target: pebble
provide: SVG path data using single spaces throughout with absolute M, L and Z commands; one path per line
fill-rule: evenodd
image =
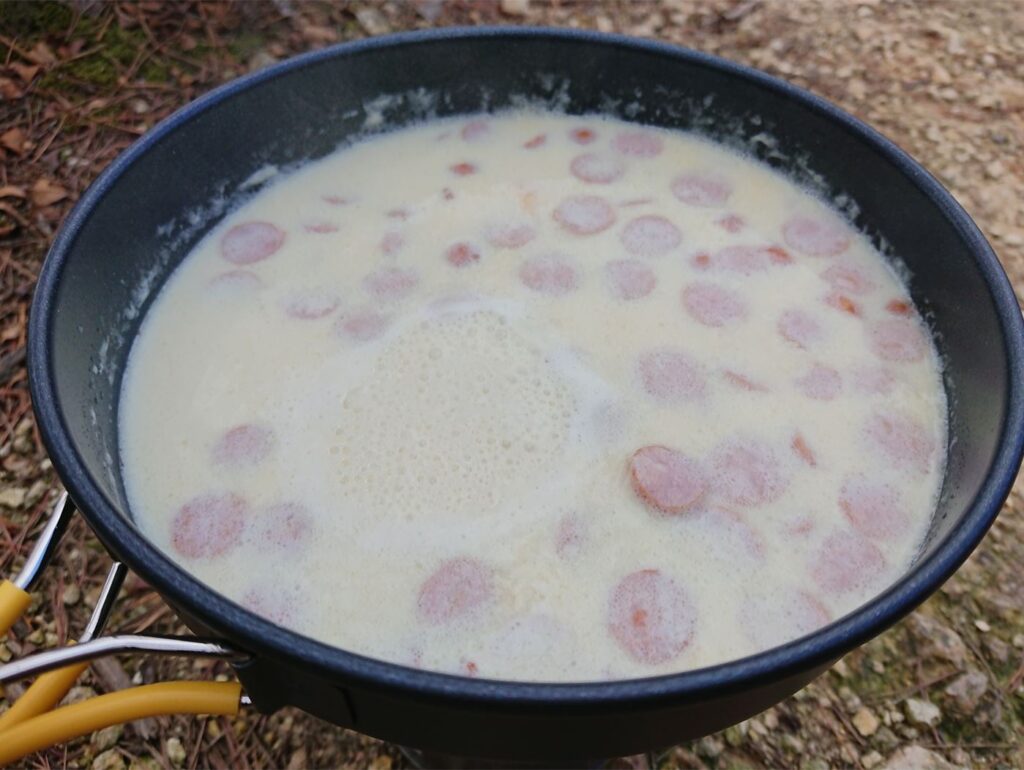
M 825 760 L 819 757 L 815 757 L 801 763 L 800 770 L 831 770 L 829 763 Z
M 707 736 L 698 741 L 695 748 L 698 755 L 710 759 L 715 759 L 722 754 L 724 747 L 721 741 L 712 736 Z
M 118 742 L 123 732 L 123 725 L 113 725 L 93 733 L 90 739 L 90 744 L 96 751 L 101 752 L 114 747 Z
M 500 5 L 501 12 L 506 15 L 513 16 L 525 16 L 529 11 L 529 0 L 501 0 Z
M 66 606 L 73 606 L 79 602 L 81 598 L 81 589 L 75 584 L 70 584 L 64 587 L 61 599 L 63 604 Z
M 870 709 L 862 706 L 853 716 L 851 721 L 861 736 L 868 737 L 876 733 L 880 725 L 878 718 Z
M 924 657 L 944 660 L 949 662 L 961 669 L 965 666 L 967 658 L 967 648 L 961 637 L 954 631 L 936 619 L 919 612 L 912 615 L 907 622 L 911 633 L 916 638 L 918 650 Z
M 930 727 L 937 725 L 942 720 L 942 714 L 940 709 L 935 705 L 929 701 L 915 698 L 910 698 L 905 701 L 904 706 L 908 719 L 912 724 Z
M 0 507 L 5 507 L 11 509 L 16 509 L 20 508 L 24 505 L 28 491 L 24 488 L 11 486 L 4 489 L 0 490 Z
M 87 699 L 95 697 L 97 694 L 93 688 L 88 686 L 73 686 L 60 704 L 65 705 L 69 705 L 81 702 Z
M 870 770 L 880 764 L 884 758 L 878 751 L 872 751 L 860 757 L 861 764 L 866 770 Z
M 918 746 L 907 746 L 894 753 L 883 766 L 882 770 L 959 770 L 959 768 L 945 760 L 941 755 Z
M 944 692 L 950 697 L 955 708 L 963 714 L 969 714 L 973 713 L 981 699 L 988 690 L 988 678 L 984 673 L 976 669 L 972 669 L 961 675 L 945 688 Z
M 991 630 L 991 627 L 985 620 L 979 619 L 974 622 L 975 627 L 981 632 L 986 633 Z
M 108 749 L 95 757 L 92 761 L 90 765 L 91 770 L 125 770 L 126 766 L 125 760 L 116 749 Z
M 175 737 L 167 738 L 164 754 L 170 760 L 172 764 L 178 767 L 183 765 L 187 757 L 186 752 L 179 738 Z
M 985 637 L 983 642 L 983 646 L 988 656 L 998 663 L 1005 664 L 1009 662 L 1010 650 L 1006 642 L 995 636 Z
M 1019 649 L 1024 649 L 1024 633 L 1019 634 L 1015 634 L 1012 640 L 1013 646 Z
M 27 506 L 32 506 L 44 497 L 49 488 L 49 484 L 43 480 L 38 480 L 30 486 L 26 494 L 24 504 Z

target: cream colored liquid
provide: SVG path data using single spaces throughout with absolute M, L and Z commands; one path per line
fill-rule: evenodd
M 529 114 L 428 124 L 356 144 L 280 179 L 225 219 L 178 268 L 145 319 L 126 371 L 121 404 L 122 461 L 131 508 L 144 532 L 187 569 L 222 593 L 297 631 L 368 656 L 437 670 L 491 678 L 557 681 L 647 676 L 719 663 L 795 638 L 865 602 L 898 577 L 913 560 L 933 511 L 944 463 L 945 405 L 936 354 L 896 275 L 867 241 L 816 199 L 768 168 L 701 139 L 603 119 Z M 700 494 L 676 512 L 658 509 L 671 489 L 630 475 L 635 451 L 661 445 L 691 461 Z M 584 206 L 558 207 L 580 195 L 600 197 Z M 566 225 L 606 226 L 589 235 Z

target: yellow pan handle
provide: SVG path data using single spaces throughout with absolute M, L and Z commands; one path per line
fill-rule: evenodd
M 172 714 L 236 715 L 240 707 L 241 687 L 237 682 L 168 682 L 137 687 L 99 696 L 34 717 L 0 735 L 0 766 L 4 766 L 29 754 L 109 726 L 148 717 Z
M 28 608 L 30 601 L 30 595 L 8 580 L 4 580 L 0 585 L 0 637 L 5 636 L 14 623 Z
M 0 733 L 26 720 L 51 710 L 65 696 L 81 675 L 89 666 L 89 662 L 82 662 L 42 674 L 36 680 L 7 711 L 0 714 Z M 4 740 L 0 735 L 0 741 Z

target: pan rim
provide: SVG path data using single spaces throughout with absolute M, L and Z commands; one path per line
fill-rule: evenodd
M 27 349 L 30 393 L 43 441 L 58 475 L 103 543 L 113 545 L 126 562 L 166 598 L 233 643 L 240 639 L 246 651 L 357 685 L 492 707 L 560 707 L 576 711 L 614 703 L 641 708 L 668 702 L 691 702 L 751 689 L 825 666 L 888 628 L 930 596 L 969 556 L 995 519 L 1011 487 L 1024 450 L 1024 325 L 1014 292 L 996 256 L 974 222 L 941 184 L 910 156 L 871 127 L 821 97 L 749 67 L 676 45 L 603 33 L 550 27 L 455 27 L 403 33 L 349 42 L 295 57 L 216 88 L 167 117 L 114 160 L 89 187 L 64 222 L 43 264 L 32 302 Z M 932 201 L 969 248 L 997 308 L 1008 372 L 1007 408 L 997 449 L 980 489 L 955 528 L 939 544 L 934 553 L 882 593 L 843 618 L 806 637 L 748 657 L 700 669 L 654 677 L 603 682 L 544 683 L 475 679 L 411 668 L 349 652 L 277 626 L 238 606 L 177 565 L 124 519 L 94 481 L 79 456 L 60 409 L 50 353 L 57 293 L 63 269 L 77 236 L 93 210 L 127 169 L 170 133 L 234 95 L 291 72 L 331 59 L 353 56 L 383 48 L 496 38 L 604 45 L 679 60 L 743 80 L 827 118 L 866 143 L 900 171 Z

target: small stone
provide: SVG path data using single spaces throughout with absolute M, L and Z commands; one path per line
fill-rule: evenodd
M 916 725 L 922 725 L 930 727 L 937 725 L 941 721 L 942 715 L 941 710 L 935 705 L 929 701 L 915 698 L 910 698 L 905 701 L 904 706 L 909 722 Z
M 709 759 L 715 759 L 722 754 L 724 747 L 721 741 L 712 736 L 708 736 L 699 740 L 696 745 L 696 753 L 700 756 Z
M 305 749 L 300 747 L 293 753 L 286 766 L 286 770 L 306 770 L 309 766 L 309 762 L 307 753 Z
M 16 487 L 11 486 L 0 490 L 0 507 L 5 507 L 11 509 L 17 509 L 22 507 L 25 502 L 28 490 L 24 488 Z
M 885 674 L 886 668 L 883 662 L 878 660 L 873 660 L 871 663 L 871 667 L 874 672 L 878 674 Z
M 983 646 L 988 656 L 996 662 L 1001 664 L 1005 664 L 1009 662 L 1010 652 L 1009 645 L 997 636 L 987 636 L 983 642 Z
M 954 707 L 963 714 L 969 714 L 973 713 L 981 699 L 988 690 L 988 679 L 984 673 L 976 669 L 972 669 L 963 674 L 946 687 L 944 691 L 952 700 Z
M 206 731 L 212 740 L 217 740 L 222 734 L 222 730 L 219 721 L 216 719 L 208 719 L 206 727 Z
M 385 17 L 378 9 L 368 5 L 360 6 L 354 13 L 358 22 L 367 33 L 371 35 L 381 35 L 391 31 Z
M 506 15 L 513 16 L 525 16 L 529 11 L 529 0 L 501 0 L 500 5 L 501 12 Z
M 735 725 L 726 729 L 722 734 L 727 744 L 735 748 L 740 746 L 743 744 L 746 737 L 746 733 L 745 724 L 743 728 L 739 725 Z
M 872 711 L 865 707 L 861 707 L 853 716 L 851 721 L 861 736 L 868 737 L 872 735 L 878 730 L 880 723 L 878 719 Z
M 119 752 L 115 749 L 108 749 L 95 757 L 92 761 L 90 766 L 91 770 L 125 770 L 126 766 L 126 762 Z
M 999 179 L 1005 172 L 1005 167 L 1000 160 L 994 160 L 986 165 L 985 170 L 986 174 L 992 179 Z M 984 620 L 975 620 L 975 626 L 981 631 L 986 632 L 990 629 L 988 625 Z
M 957 766 L 953 765 L 945 760 L 941 755 L 918 746 L 907 746 L 894 753 L 881 770 L 958 770 Z
M 38 480 L 30 486 L 26 494 L 24 504 L 29 507 L 40 501 L 49 489 L 49 484 L 43 480 Z
M 873 744 L 883 750 L 890 750 L 899 745 L 900 740 L 890 728 L 882 726 L 873 738 Z
M 95 732 L 90 739 L 90 743 L 96 752 L 102 752 L 114 747 L 119 740 L 123 732 L 123 725 L 114 725 Z
M 883 760 L 883 756 L 877 751 L 872 751 L 860 757 L 861 764 L 866 770 L 870 770 L 880 764 Z
M 803 754 L 805 750 L 805 744 L 799 737 L 787 732 L 782 734 L 781 743 L 784 750 L 790 753 L 797 755 Z
M 269 52 L 261 49 L 251 56 L 248 63 L 248 68 L 250 72 L 258 71 L 274 64 L 279 60 Z
M 831 670 L 843 679 L 849 678 L 849 670 L 845 660 L 838 660 L 833 666 Z
M 917 643 L 919 652 L 926 658 L 935 658 L 947 661 L 961 669 L 965 666 L 967 658 L 967 648 L 961 637 L 955 632 L 939 621 L 921 612 L 917 612 L 908 619 L 907 624 Z
M 86 686 L 76 686 L 71 688 L 68 693 L 62 701 L 62 705 L 70 705 L 81 702 L 85 700 L 96 696 L 96 692 L 92 687 Z
M 1012 639 L 1013 646 L 1019 649 L 1024 649 L 1024 634 L 1015 634 Z
M 81 598 L 81 589 L 75 584 L 69 584 L 64 587 L 62 595 L 62 603 L 66 606 L 73 606 L 79 602 Z
M 829 763 L 821 757 L 815 757 L 802 762 L 800 766 L 800 770 L 831 770 Z
M 844 707 L 848 713 L 856 713 L 862 706 L 862 700 L 852 689 L 844 685 L 838 689 L 837 694 L 842 701 Z
M 172 764 L 178 767 L 183 765 L 187 757 L 186 752 L 179 738 L 175 737 L 167 738 L 164 754 L 170 760 Z

